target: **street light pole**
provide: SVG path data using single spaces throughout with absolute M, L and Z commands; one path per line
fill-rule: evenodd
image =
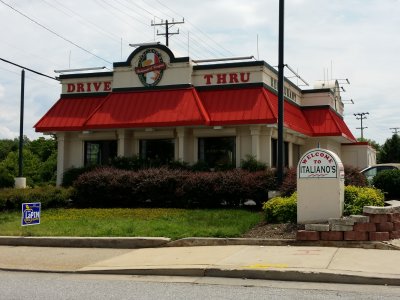
M 279 0 L 279 32 L 278 71 L 278 138 L 277 161 L 277 176 L 278 184 L 281 184 L 283 181 L 284 165 L 284 143 L 283 139 L 284 113 L 284 54 L 284 0 Z
M 18 176 L 20 179 L 23 175 L 23 128 L 24 108 L 24 96 L 25 76 L 25 71 L 26 70 L 22 69 L 21 74 L 21 91 L 20 112 L 20 125 L 19 146 L 19 161 L 18 159 L 19 165 L 19 169 Z

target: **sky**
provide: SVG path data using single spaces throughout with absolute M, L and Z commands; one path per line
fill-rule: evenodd
M 278 0 L 204 0 L 200 1 L 186 0 L 35 0 L 0 0 L 0 32 L 1 38 L 0 57 L 52 77 L 57 76 L 54 70 L 105 66 L 111 71 L 113 62 L 125 61 L 134 49 L 128 44 L 158 41 L 165 44 L 165 37 L 156 33 L 163 33 L 163 27 L 151 26 L 151 22 L 159 23 L 163 20 L 185 21 L 172 27 L 171 31 L 179 30 L 179 34 L 170 36 L 169 45 L 175 56 L 188 56 L 193 59 L 223 58 L 253 55 L 273 66 L 278 63 Z M 393 135 L 393 128 L 400 127 L 399 85 L 398 81 L 400 68 L 400 0 L 285 0 L 285 62 L 311 85 L 300 88 L 309 90 L 318 80 L 338 79 L 345 91 L 341 93 L 345 104 L 344 120 L 356 137 L 361 137 L 360 122 L 353 114 L 368 112 L 364 121 L 364 137 L 382 144 Z M 62 86 L 56 81 L 27 71 L 25 81 L 24 134 L 33 139 L 40 137 L 42 133 L 35 133 L 33 126 L 51 107 L 59 98 Z M 19 137 L 21 69 L 0 60 L 0 139 Z M 284 75 L 289 78 L 294 76 L 287 68 Z M 290 79 L 296 83 L 296 78 Z M 350 84 L 343 80 L 347 78 Z

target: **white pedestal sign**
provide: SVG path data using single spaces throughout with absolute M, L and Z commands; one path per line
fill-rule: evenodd
M 319 222 L 324 222 L 331 218 L 342 218 L 344 202 L 344 170 L 343 165 L 339 157 L 331 151 L 323 149 L 317 148 L 310 150 L 303 155 L 298 164 L 297 174 L 297 222 L 300 224 Z

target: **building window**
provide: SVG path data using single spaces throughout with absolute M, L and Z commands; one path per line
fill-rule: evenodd
M 151 165 L 159 166 L 160 165 L 165 165 L 174 160 L 174 151 L 175 146 L 174 139 L 149 139 L 145 140 L 140 140 L 139 144 L 139 148 L 140 158 L 147 162 Z
M 278 143 L 277 139 L 271 139 L 271 153 L 272 163 L 272 167 L 277 167 L 278 153 Z M 287 167 L 288 167 L 289 157 L 289 146 L 288 142 L 284 142 L 284 166 Z
M 117 141 L 85 141 L 85 165 L 101 165 L 108 164 L 111 160 L 117 156 Z
M 198 157 L 199 161 L 205 161 L 210 168 L 217 168 L 231 166 L 236 166 L 236 137 L 220 137 L 216 138 L 198 138 Z

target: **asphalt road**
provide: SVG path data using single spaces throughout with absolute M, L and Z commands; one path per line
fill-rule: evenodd
M 52 273 L 12 272 L 0 271 L 0 299 L 53 299 L 61 300 L 66 299 L 94 299 L 98 300 L 109 299 L 196 299 L 275 299 L 283 300 L 288 299 L 358 299 L 400 299 L 400 287 L 314 283 L 288 282 L 257 280 L 214 278 L 135 276 L 109 275 L 83 275 Z

